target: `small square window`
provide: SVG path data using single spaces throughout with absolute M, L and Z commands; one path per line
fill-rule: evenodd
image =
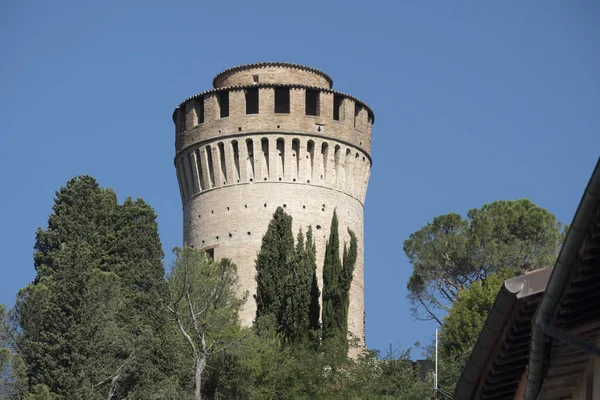
M 205 249 L 206 254 L 210 259 L 214 261 L 214 248 L 207 248 L 209 249 Z

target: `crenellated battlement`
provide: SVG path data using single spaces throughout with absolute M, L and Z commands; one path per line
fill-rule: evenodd
M 312 225 L 315 240 L 319 285 L 322 289 L 322 266 L 333 210 L 337 210 L 341 239 L 348 242 L 348 228 L 357 234 L 358 253 L 350 295 L 349 330 L 359 338 L 364 337 L 364 264 L 363 209 L 372 162 L 370 154 L 374 114 L 368 105 L 356 98 L 332 89 L 333 81 L 328 75 L 314 68 L 288 63 L 258 63 L 233 67 L 218 74 L 213 81 L 214 88 L 186 99 L 174 111 L 176 153 L 174 162 L 183 206 L 185 243 L 209 251 L 215 258 L 228 257 L 237 264 L 241 290 L 254 294 L 256 286 L 254 261 L 272 214 L 279 205 L 293 216 L 294 232 Z M 249 299 L 240 313 L 242 324 L 250 325 L 255 315 L 255 302 Z
M 199 141 L 203 141 L 224 135 L 229 135 L 242 132 L 281 132 L 290 131 L 337 139 L 370 152 L 372 125 L 374 121 L 374 115 L 371 109 L 363 102 L 351 96 L 328 89 L 302 85 L 259 84 L 259 85 L 213 89 L 199 94 L 188 99 L 179 105 L 172 115 L 176 126 L 176 148 L 179 150 Z

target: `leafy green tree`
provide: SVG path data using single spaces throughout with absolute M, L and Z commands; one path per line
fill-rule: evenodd
M 468 287 L 474 282 L 486 280 L 489 275 L 504 268 L 520 272 L 551 266 L 557 255 L 564 237 L 561 225 L 553 214 L 526 199 L 510 201 L 497 201 L 469 211 L 466 219 L 454 213 L 439 216 L 409 237 L 404 243 L 404 250 L 414 270 L 408 282 L 409 298 L 413 305 L 412 312 L 417 319 L 436 320 L 441 326 L 443 317 L 457 297 L 460 290 Z
M 6 309 L 5 305 L 0 304 L 0 398 L 10 400 L 20 400 L 26 395 L 27 391 L 26 369 L 24 364 L 17 351 L 15 339 L 16 335 L 15 329 L 10 316 Z
M 322 322 L 323 342 L 334 340 L 340 342 L 347 351 L 348 312 L 349 300 L 349 292 L 353 276 L 354 267 L 357 257 L 357 243 L 355 234 L 348 229 L 351 239 L 349 251 L 344 244 L 343 261 L 340 261 L 340 250 L 338 228 L 338 220 L 336 211 L 334 209 L 329 239 L 326 245 L 323 270 L 323 309 Z
M 174 356 L 168 353 L 166 343 L 169 339 L 164 327 L 167 323 L 164 302 L 166 296 L 162 253 L 154 211 L 141 200 L 133 201 L 128 199 L 120 206 L 113 191 L 101 188 L 92 177 L 83 176 L 72 179 L 56 193 L 55 203 L 46 230 L 37 229 L 34 262 L 37 274 L 33 282 L 19 292 L 15 308 L 16 317 L 21 329 L 17 342 L 19 352 L 25 363 L 31 388 L 47 388 L 51 393 L 67 399 L 124 398 L 149 383 L 167 378 Z
M 331 355 L 314 349 L 310 344 L 287 346 L 282 335 L 276 332 L 273 328 L 264 327 L 256 335 L 252 335 L 244 346 L 238 347 L 232 351 L 222 353 L 217 363 L 213 364 L 214 399 L 334 399 L 428 399 L 433 393 L 430 373 L 423 381 L 419 377 L 420 370 L 410 359 L 410 352 L 398 350 L 390 352 L 379 361 L 377 351 L 366 352 L 355 360 L 347 358 L 333 360 Z
M 193 391 L 195 399 L 201 399 L 202 379 L 209 357 L 240 341 L 239 335 L 238 313 L 246 298 L 239 299 L 236 295 L 238 281 L 236 265 L 227 259 L 213 261 L 203 252 L 186 246 L 182 249 L 175 249 L 176 258 L 167 279 L 170 294 L 168 308 L 172 315 L 182 336 L 188 342 L 190 358 L 194 361 L 193 374 L 194 378 Z
M 453 356 L 470 350 L 475 344 L 501 287 L 504 281 L 515 276 L 516 272 L 510 269 L 504 269 L 490 275 L 483 281 L 474 282 L 468 289 L 461 289 L 449 312 L 444 319 L 444 323 L 441 328 L 439 337 L 441 354 L 445 356 Z
M 411 351 L 400 348 L 393 348 L 390 344 L 389 348 L 383 356 L 374 363 L 373 372 L 365 371 L 360 375 L 366 375 L 364 381 L 359 384 L 366 389 L 363 393 L 374 393 L 376 398 L 385 399 L 404 399 L 408 400 L 417 399 L 426 399 L 431 398 L 433 391 L 432 372 L 421 371 L 418 365 L 412 361 L 410 355 Z M 378 352 L 370 352 L 357 361 L 363 364 L 375 356 L 379 356 Z M 419 376 L 424 375 L 423 379 Z
M 41 384 L 37 384 L 39 385 L 34 386 L 30 392 L 25 398 L 27 400 L 54 400 L 58 397 L 55 394 L 51 393 L 49 388 L 45 385 Z

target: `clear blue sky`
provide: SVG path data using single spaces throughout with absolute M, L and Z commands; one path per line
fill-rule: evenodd
M 383 349 L 390 343 L 409 347 L 417 340 L 425 344 L 432 339 L 434 324 L 413 321 L 406 298 L 406 281 L 412 270 L 402 250 L 403 240 L 435 216 L 450 212 L 462 213 L 490 201 L 526 197 L 556 214 L 561 221 L 569 224 L 600 152 L 600 3 L 592 1 L 428 1 L 265 1 L 191 2 L 125 1 L 115 2 L 2 0 L 0 7 L 0 207 L 2 226 L 0 233 L 0 303 L 13 304 L 16 292 L 34 278 L 32 258 L 35 229 L 46 225 L 56 190 L 75 174 L 91 174 L 103 186 L 115 189 L 121 200 L 128 196 L 141 197 L 156 209 L 164 248 L 170 260 L 170 250 L 182 242 L 181 206 L 173 163 L 175 135 L 170 113 L 182 99 L 209 88 L 214 75 L 230 66 L 261 61 L 288 61 L 316 67 L 333 76 L 335 89 L 354 95 L 369 104 L 376 114 L 372 154 L 374 160 L 365 209 L 365 273 L 368 347 Z

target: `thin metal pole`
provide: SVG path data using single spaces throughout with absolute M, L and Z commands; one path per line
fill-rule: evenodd
M 436 343 L 435 346 L 435 373 L 434 388 L 437 393 L 438 385 L 438 329 L 436 329 L 435 334 Z

